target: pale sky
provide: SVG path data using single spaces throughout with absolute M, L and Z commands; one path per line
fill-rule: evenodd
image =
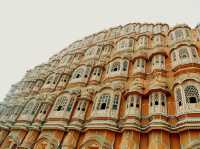
M 114 26 L 120 25 L 124 25 L 131 22 L 142 22 L 152 23 L 161 22 L 173 25 L 182 23 L 186 23 L 193 27 L 200 23 L 200 1 L 198 0 L 0 0 L 0 67 L 1 71 L 0 78 L 0 101 L 4 98 L 11 85 L 19 81 L 23 76 L 27 70 L 43 62 L 47 61 L 49 57 L 58 52 L 72 42 L 90 34 Z

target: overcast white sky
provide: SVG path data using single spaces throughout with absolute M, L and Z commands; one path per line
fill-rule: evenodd
M 49 57 L 58 52 L 72 42 L 90 34 L 113 26 L 122 25 L 132 22 L 163 22 L 172 25 L 179 23 L 186 23 L 193 27 L 200 22 L 200 0 L 31 0 L 0 0 L 0 78 L 0 100 L 2 100 L 12 84 L 20 80 L 26 71 L 34 66 L 39 64 L 48 60 Z

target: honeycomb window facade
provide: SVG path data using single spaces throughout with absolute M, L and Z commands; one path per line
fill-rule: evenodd
M 176 25 L 172 27 L 166 24 L 130 23 L 128 25 L 113 27 L 107 30 L 101 31 L 74 42 L 60 52 L 50 57 L 48 61 L 29 70 L 20 81 L 13 85 L 5 99 L 0 105 L 0 148 L 5 149 L 56 149 L 60 148 L 65 149 L 157 149 L 173 149 L 180 148 L 187 149 L 200 148 L 200 69 L 199 55 L 200 35 L 199 24 L 194 29 L 185 24 Z

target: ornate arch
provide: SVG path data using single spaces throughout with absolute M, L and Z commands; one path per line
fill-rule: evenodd
M 195 73 L 189 73 L 187 74 L 183 74 L 177 77 L 176 78 L 174 81 L 173 85 L 173 89 L 176 85 L 181 84 L 187 81 L 192 80 L 198 83 L 200 83 L 200 79 L 199 74 Z
M 107 141 L 105 137 L 101 136 L 97 135 L 99 136 L 92 136 L 85 139 L 82 144 L 81 144 L 79 149 L 91 149 L 88 147 L 92 147 L 90 148 L 92 149 L 93 145 L 95 149 L 95 147 L 98 149 L 106 149 L 104 148 L 108 149 L 112 149 L 112 145 Z
M 58 147 L 59 145 L 58 139 L 57 141 L 56 139 L 51 137 L 52 136 L 46 135 L 45 135 L 43 136 L 37 140 L 34 146 L 34 149 L 46 149 L 47 146 L 50 146 L 50 149 L 53 149 Z
M 200 149 L 200 137 L 197 138 L 190 143 L 186 146 L 186 149 Z

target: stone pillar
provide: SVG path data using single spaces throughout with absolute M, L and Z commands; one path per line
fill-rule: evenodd
M 120 145 L 120 149 L 139 149 L 140 138 L 140 134 L 141 133 L 130 130 L 125 130 L 122 135 L 122 139 Z
M 9 133 L 9 130 L 1 129 L 0 134 L 0 143 L 1 145 Z
M 76 148 L 78 140 L 79 136 L 80 133 L 78 131 L 74 130 L 70 130 L 65 137 L 63 141 L 62 148 L 63 149 L 76 149 L 77 147 Z
M 19 147 L 22 148 L 31 148 L 33 144 L 37 139 L 39 135 L 39 131 L 35 130 L 30 130 L 26 136 L 21 146 Z
M 149 133 L 149 144 L 148 149 L 170 149 L 170 137 L 168 132 L 161 130 L 154 130 L 150 132 Z

